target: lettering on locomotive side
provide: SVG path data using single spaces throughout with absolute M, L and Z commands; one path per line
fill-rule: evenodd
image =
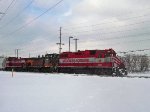
M 6 61 L 6 63 L 25 63 L 25 60 L 14 60 L 16 61 L 13 60 L 11 61 Z
M 72 58 L 70 59 L 60 59 L 60 63 L 88 63 L 89 61 L 89 59 L 76 58 Z

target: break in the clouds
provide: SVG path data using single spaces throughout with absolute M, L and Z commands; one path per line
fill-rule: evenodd
M 85 49 L 101 49 L 112 48 L 118 51 L 125 51 L 137 49 L 141 49 L 150 48 L 149 42 L 150 28 L 150 6 L 149 8 L 150 1 L 146 0 L 83 0 L 64 0 L 58 5 L 54 8 L 43 15 L 34 21 L 31 21 L 37 17 L 49 8 L 59 1 L 53 0 L 28 0 L 24 1 L 14 0 L 12 4 L 7 11 L 4 17 L 0 21 L 0 55 L 14 56 L 15 52 L 15 49 L 20 49 L 20 56 L 28 56 L 29 54 L 32 56 L 36 56 L 39 54 L 58 52 L 58 46 L 55 44 L 59 42 L 59 27 L 62 27 L 62 41 L 65 45 L 62 47 L 62 51 L 68 51 L 68 40 L 69 36 L 73 36 L 74 38 L 78 38 L 78 49 L 84 50 Z M 5 12 L 12 0 L 0 0 L 0 12 Z M 71 50 L 74 51 L 74 40 L 71 40 Z M 27 25 L 20 30 L 17 29 L 25 25 Z M 0 17 L 2 17 L 1 13 Z

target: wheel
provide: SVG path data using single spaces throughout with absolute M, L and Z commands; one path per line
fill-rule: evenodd
M 112 76 L 126 76 L 127 74 L 127 72 L 125 68 L 122 68 L 117 67 L 113 68 Z
M 120 67 L 119 72 L 121 76 L 126 76 L 127 74 L 127 72 L 125 68 L 121 68 Z

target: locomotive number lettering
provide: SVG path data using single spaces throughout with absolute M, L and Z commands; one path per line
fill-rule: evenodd
M 88 63 L 89 61 L 89 59 L 77 59 L 73 58 L 75 59 L 64 59 L 60 62 L 65 63 Z

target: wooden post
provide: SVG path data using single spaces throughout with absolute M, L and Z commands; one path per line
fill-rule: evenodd
M 12 79 L 13 77 L 13 72 L 14 70 L 12 68 Z

